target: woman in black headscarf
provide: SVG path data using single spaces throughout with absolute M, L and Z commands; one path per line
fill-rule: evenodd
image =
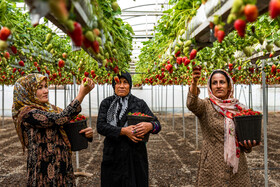
M 148 162 L 146 144 L 141 141 L 145 134 L 150 133 L 156 134 L 162 129 L 158 120 L 151 111 L 144 100 L 138 98 L 131 94 L 132 81 L 129 73 L 125 72 L 118 76 L 117 83 L 114 78 L 112 84 L 114 91 L 114 95 L 106 98 L 101 103 L 97 121 L 97 132 L 106 137 L 104 141 L 103 158 L 101 166 L 101 187 L 108 187 L 117 186 L 126 187 L 148 187 Z M 132 125 L 128 126 L 127 119 L 127 115 L 130 111 L 131 113 L 140 112 L 155 118 L 152 122 L 142 122 L 136 125 Z

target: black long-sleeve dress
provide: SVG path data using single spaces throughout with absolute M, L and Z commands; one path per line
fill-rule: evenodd
M 155 117 L 154 124 L 155 122 L 158 126 L 157 130 L 152 132 L 155 134 L 157 133 L 162 129 L 158 120 L 151 111 L 144 100 L 138 98 L 132 95 L 130 95 L 128 102 L 128 108 L 126 112 L 118 123 L 117 126 L 113 126 L 107 123 L 107 113 L 110 106 L 112 102 L 115 98 L 115 96 L 112 96 L 105 99 L 101 103 L 97 121 L 97 131 L 102 135 L 106 136 L 104 143 L 103 156 L 103 160 L 101 166 L 101 187 L 112 187 L 116 186 L 125 187 L 148 187 L 148 162 L 146 144 L 142 142 L 135 143 L 126 136 L 120 136 L 121 129 L 125 124 L 127 120 L 127 114 L 130 112 L 139 112 Z

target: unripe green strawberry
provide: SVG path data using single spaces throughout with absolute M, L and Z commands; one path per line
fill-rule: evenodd
M 220 23 L 219 16 L 218 15 L 214 15 L 213 19 L 213 23 L 216 25 L 218 25 Z
M 187 40 L 184 45 L 184 47 L 186 47 L 190 46 L 192 42 L 190 41 L 192 40 Z
M 180 34 L 181 35 L 183 35 L 185 33 L 185 29 L 181 29 Z
M 277 40 L 273 43 L 278 47 L 280 47 L 280 41 L 278 40 Z
M 69 19 L 69 21 L 68 19 L 65 23 L 65 25 L 69 32 L 73 32 L 74 28 L 74 21 L 73 21 Z
M 0 40 L 0 51 L 3 51 L 7 49 L 8 45 L 6 41 Z
M 234 14 L 229 14 L 228 18 L 227 19 L 227 23 L 230 24 L 235 20 L 237 19 L 236 15 Z
M 189 47 L 185 47 L 183 50 L 183 52 L 186 56 L 189 52 Z
M 243 1 L 241 0 L 234 0 L 231 11 L 231 13 L 239 13 L 240 10 L 243 5 Z
M 52 44 L 48 44 L 48 47 L 47 45 L 46 50 L 50 52 L 53 46 Z
M 109 59 L 109 53 L 107 51 L 105 54 L 105 58 L 108 59 Z
M 99 46 L 99 51 L 102 56 L 104 53 L 102 46 Z
M 92 31 L 87 31 L 85 35 L 85 36 L 89 41 L 93 42 L 95 39 L 95 37 Z
M 52 38 L 52 34 L 50 33 L 49 32 L 46 36 L 46 38 L 45 42 L 48 43 L 50 42 Z
M 267 51 L 270 52 L 271 52 L 274 46 L 272 45 L 274 44 L 267 44 L 266 47 Z
M 252 55 L 252 51 L 251 47 L 247 46 L 243 49 L 243 51 L 247 57 L 253 56 Z
M 114 55 L 117 55 L 117 50 L 115 49 L 113 49 L 112 52 Z
M 113 10 L 116 11 L 118 10 L 119 6 L 117 2 L 116 1 L 111 4 Z

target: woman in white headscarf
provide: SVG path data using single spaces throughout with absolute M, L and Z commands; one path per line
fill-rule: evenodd
M 188 93 L 187 106 L 198 118 L 200 122 L 203 137 L 203 141 L 197 178 L 197 186 L 251 186 L 250 178 L 246 158 L 244 152 L 248 153 L 251 152 L 253 146 L 260 144 L 254 140 L 253 142 L 248 141 L 240 142 L 237 141 L 233 119 L 234 114 L 238 113 L 241 108 L 246 109 L 246 107 L 233 97 L 233 91 L 234 89 L 232 80 L 228 73 L 223 70 L 217 70 L 213 71 L 208 80 L 208 90 L 209 98 L 201 99 L 198 96 L 200 92 L 199 88 L 196 86 L 201 75 L 201 68 L 194 68 L 192 83 Z

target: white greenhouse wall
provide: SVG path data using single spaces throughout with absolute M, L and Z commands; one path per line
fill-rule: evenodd
M 158 111 L 162 110 L 164 113 L 166 110 L 166 86 L 153 86 L 153 98 L 151 92 L 151 86 L 145 86 L 141 89 L 132 89 L 132 94 L 140 98 L 145 100 L 149 107 L 154 111 Z M 268 107 L 269 111 L 280 111 L 280 88 L 270 87 L 272 88 L 268 88 Z M 11 117 L 11 111 L 13 99 L 13 86 L 4 86 L 4 116 Z M 260 85 L 252 85 L 253 107 L 256 110 L 262 110 L 262 89 Z M 249 85 L 237 85 L 236 90 L 238 91 L 235 95 L 242 103 L 248 106 L 249 104 Z M 174 109 L 175 113 L 182 113 L 182 86 L 174 86 Z M 106 97 L 113 94 L 113 90 L 111 85 L 104 85 L 106 86 L 99 85 L 99 103 Z M 91 93 L 91 109 L 92 107 L 91 115 L 97 115 L 97 85 Z M 167 110 L 170 114 L 173 110 L 173 87 L 172 85 L 167 87 L 168 90 L 167 95 Z M 64 89 L 57 89 L 57 105 L 62 108 L 64 108 Z M 82 104 L 82 113 L 88 116 L 89 110 L 89 98 L 90 97 L 86 96 Z M 183 96 L 184 98 L 183 107 L 184 105 L 184 112 L 189 112 L 186 106 L 186 100 L 187 96 L 188 86 L 184 86 L 183 90 L 184 92 Z M 52 88 L 49 92 L 49 97 L 50 103 L 55 104 L 55 92 Z M 201 92 L 199 97 L 202 98 L 208 97 L 207 89 L 204 87 L 200 88 Z M 0 86 L 0 116 L 2 116 L 2 86 Z M 71 100 L 71 94 L 69 89 L 66 93 L 67 104 L 69 104 Z M 153 105 L 151 104 L 153 99 Z

